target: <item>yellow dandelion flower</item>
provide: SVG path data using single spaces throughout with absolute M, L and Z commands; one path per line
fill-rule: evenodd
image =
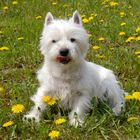
M 88 36 L 89 38 L 93 36 L 92 34 L 88 34 Z
M 133 36 L 132 36 L 128 37 L 128 38 L 125 42 L 127 43 L 135 40 L 136 38 Z
M 125 100 L 128 101 L 133 99 L 135 98 L 131 95 L 127 95 L 126 97 L 125 95 Z
M 89 19 L 85 18 L 82 19 L 83 23 L 85 23 L 85 24 L 90 22 Z
M 135 38 L 137 40 L 135 41 L 140 41 L 140 36 L 139 36 Z
M 63 6 L 64 8 L 70 6 L 68 4 L 64 4 Z
M 23 40 L 24 40 L 24 37 L 18 37 L 17 40 L 20 40 L 18 41 Z
M 24 111 L 25 107 L 21 104 L 15 104 L 17 105 L 13 105 L 11 110 L 12 110 L 13 113 L 20 113 Z
M 131 9 L 133 7 L 130 5 L 129 4 L 128 9 Z
M 62 124 L 66 122 L 66 119 L 62 118 L 58 118 L 60 119 L 55 120 L 55 124 L 58 125 Z
M 0 87 L 0 93 L 5 93 L 5 89 L 1 86 Z
M 60 136 L 60 132 L 56 130 L 52 130 L 48 135 L 51 139 L 56 138 L 58 138 Z
M 84 14 L 80 16 L 82 17 L 80 18 L 83 18 L 87 16 Z
M 136 30 L 136 32 L 140 32 L 140 27 L 137 27 Z
M 120 11 L 120 17 L 124 17 L 125 15 L 126 14 L 122 11 L 121 13 Z
M 96 57 L 99 59 L 104 59 L 106 57 L 103 55 L 97 55 Z
M 111 7 L 118 6 L 120 4 L 117 2 L 111 1 L 110 4 Z
M 0 51 L 8 51 L 10 49 L 8 47 L 4 46 L 2 47 L 0 47 Z
M 125 32 L 120 32 L 119 34 L 120 36 L 124 36 L 125 34 Z
M 71 17 L 73 15 L 70 13 L 69 12 L 68 17 Z
M 112 51 L 115 49 L 112 47 L 110 48 L 108 49 Z
M 140 100 L 140 92 L 135 92 L 131 95 L 135 98 L 133 99 Z
M 12 3 L 13 5 L 17 5 L 19 3 L 17 1 L 13 1 Z
M 6 127 L 13 125 L 15 123 L 13 121 L 10 121 L 6 122 L 1 126 Z
M 4 10 L 8 10 L 9 9 L 8 6 L 4 6 L 3 9 Z
M 98 14 L 94 13 L 91 13 L 91 16 L 97 17 Z
M 138 55 L 137 58 L 140 58 L 140 55 Z
M 136 55 L 140 55 L 140 51 L 136 51 L 135 54 Z
M 93 16 L 91 16 L 87 19 L 90 21 L 94 20 L 93 19 Z
M 134 120 L 138 120 L 138 117 L 137 117 L 131 116 L 133 117 L 130 117 L 126 120 L 129 122 Z
M 49 96 L 43 96 L 42 100 L 47 103 L 47 104 L 51 106 L 55 104 L 57 100 L 57 98 L 53 98 Z
M 127 24 L 124 22 L 123 22 L 119 25 L 124 26 Z
M 104 41 L 106 39 L 102 37 L 101 37 L 97 39 L 100 41 Z
M 46 102 L 50 101 L 51 97 L 49 96 L 43 96 L 43 98 L 42 98 L 44 102 Z
M 42 19 L 42 16 L 36 16 L 35 19 L 38 20 Z
M 101 23 L 105 21 L 102 19 L 98 21 Z
M 57 2 L 53 2 L 52 5 L 57 5 Z
M 0 31 L 0 34 L 3 34 L 3 31 Z
M 100 49 L 100 46 L 92 46 L 92 49 L 96 50 Z

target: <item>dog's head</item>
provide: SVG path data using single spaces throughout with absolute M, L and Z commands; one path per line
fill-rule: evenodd
M 62 20 L 54 19 L 51 13 L 49 12 L 46 17 L 45 20 L 44 27 L 41 38 L 40 45 L 41 48 L 40 49 L 42 53 L 48 61 L 51 61 L 66 65 L 74 63 L 78 63 L 83 59 L 84 59 L 86 53 L 89 47 L 87 34 L 82 25 L 82 21 L 80 16 L 76 10 L 73 14 L 72 18 L 71 18 L 68 20 Z

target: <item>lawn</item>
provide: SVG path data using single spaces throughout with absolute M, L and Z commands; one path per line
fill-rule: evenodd
M 8 0 L 1 0 L 0 3 L 0 139 L 4 140 L 15 139 L 21 140 L 28 139 L 33 139 L 42 140 L 51 139 L 49 133 L 53 130 L 59 131 L 59 136 L 55 139 L 70 140 L 127 140 L 140 139 L 140 59 L 140 0 L 117 0 L 113 1 L 109 0 L 71 0 L 67 1 L 63 0 L 20 0 L 16 1 Z M 78 10 L 83 20 L 83 24 L 89 35 L 90 46 L 91 46 L 86 58 L 89 61 L 102 65 L 107 68 L 112 69 L 117 76 L 124 89 L 131 95 L 137 92 L 139 95 L 136 97 L 131 96 L 126 99 L 126 107 L 124 112 L 119 117 L 115 117 L 106 103 L 97 104 L 96 99 L 92 99 L 92 111 L 87 116 L 85 120 L 85 124 L 81 127 L 76 128 L 69 126 L 68 121 L 67 112 L 61 110 L 55 105 L 50 107 L 48 111 L 44 113 L 44 116 L 39 124 L 33 123 L 35 122 L 26 123 L 22 121 L 23 114 L 25 114 L 33 104 L 30 100 L 29 97 L 35 93 L 38 86 L 38 82 L 36 78 L 36 72 L 42 66 L 43 58 L 39 50 L 39 39 L 41 34 L 46 13 L 49 11 L 57 18 L 70 18 L 75 10 Z M 21 104 L 26 108 L 19 113 L 15 113 L 10 109 L 17 104 Z M 54 122 L 59 118 L 63 118 L 67 121 L 61 125 Z M 13 121 L 9 125 L 4 127 L 4 123 L 9 121 Z

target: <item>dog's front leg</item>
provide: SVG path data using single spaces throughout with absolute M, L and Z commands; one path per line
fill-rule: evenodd
M 42 99 L 43 97 L 43 96 L 47 95 L 47 90 L 43 88 L 45 87 L 39 87 L 36 94 L 32 97 L 31 98 L 31 99 L 34 103 L 35 104 L 31 109 L 25 116 L 24 114 L 23 120 L 35 120 L 35 122 L 39 122 L 40 120 L 40 118 L 43 112 L 46 108 L 46 104 L 44 103 Z
M 82 125 L 84 122 L 85 115 L 88 110 L 89 112 L 90 106 L 90 102 L 89 97 L 83 96 L 79 96 L 81 97 L 76 97 L 74 102 L 72 110 L 69 115 L 69 121 L 70 125 L 72 125 L 76 127 L 79 125 Z

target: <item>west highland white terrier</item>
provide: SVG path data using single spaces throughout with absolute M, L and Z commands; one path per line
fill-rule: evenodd
M 83 27 L 81 18 L 78 12 L 76 10 L 71 18 L 68 20 L 54 19 L 51 13 L 49 12 L 46 17 L 42 34 L 40 41 L 40 49 L 44 57 L 44 63 L 42 67 L 38 72 L 37 75 L 40 85 L 36 93 L 31 99 L 35 104 L 33 108 L 23 117 L 27 119 L 30 118 L 30 119 L 34 118 L 36 122 L 39 122 L 42 112 L 47 109 L 47 105 L 42 101 L 42 97 L 47 95 L 53 97 L 60 97 L 60 104 L 63 109 L 68 109 L 72 111 L 69 114 L 69 119 L 70 125 L 76 126 L 83 123 L 86 112 L 90 111 L 91 105 L 91 98 L 95 97 L 99 98 L 101 101 L 108 100 L 113 111 L 115 115 L 119 115 L 124 104 L 124 91 L 120 87 L 112 71 L 105 68 L 99 65 L 89 62 L 85 60 L 85 56 L 89 48 L 88 37 L 87 33 Z

